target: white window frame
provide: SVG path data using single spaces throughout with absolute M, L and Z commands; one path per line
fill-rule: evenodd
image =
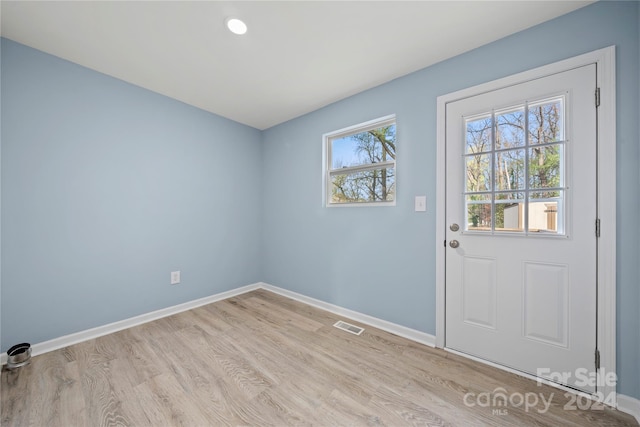
M 323 134 L 323 204 L 327 207 L 360 207 L 383 206 L 395 206 L 397 198 L 397 158 L 381 163 L 374 163 L 336 169 L 331 168 L 332 163 L 331 140 L 351 135 L 392 124 L 396 124 L 396 136 L 397 134 L 397 123 L 395 114 L 389 115 Z M 393 167 L 395 176 L 394 181 L 396 187 L 393 200 L 389 201 L 363 202 L 331 203 L 331 193 L 332 187 L 331 176 L 338 171 L 343 173 L 356 172 L 377 169 L 387 169 Z

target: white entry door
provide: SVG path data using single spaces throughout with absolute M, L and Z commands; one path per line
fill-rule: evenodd
M 595 226 L 597 213 L 596 172 L 596 66 L 594 64 L 449 103 L 446 107 L 446 247 L 446 347 L 531 374 L 554 373 L 552 379 L 558 380 L 558 373 L 569 373 L 565 385 L 595 393 L 595 386 L 583 383 L 575 372 L 593 372 L 595 367 L 596 333 L 596 266 L 597 242 Z

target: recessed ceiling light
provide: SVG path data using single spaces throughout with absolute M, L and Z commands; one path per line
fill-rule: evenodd
M 228 29 L 233 33 L 238 35 L 242 35 L 246 33 L 247 31 L 247 26 L 242 20 L 235 18 L 228 18 L 225 22 Z

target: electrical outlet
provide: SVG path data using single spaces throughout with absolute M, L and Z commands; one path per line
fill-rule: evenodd
M 171 285 L 175 285 L 180 283 L 180 271 L 175 271 L 171 272 Z

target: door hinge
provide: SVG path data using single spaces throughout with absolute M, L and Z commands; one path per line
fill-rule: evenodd
M 595 364 L 596 370 L 597 372 L 600 368 L 600 354 L 599 349 L 596 348 L 595 353 Z
M 600 106 L 600 88 L 596 88 L 595 93 L 595 106 L 598 107 Z
M 601 222 L 599 218 L 595 220 L 595 229 L 596 237 L 599 238 L 601 234 Z

